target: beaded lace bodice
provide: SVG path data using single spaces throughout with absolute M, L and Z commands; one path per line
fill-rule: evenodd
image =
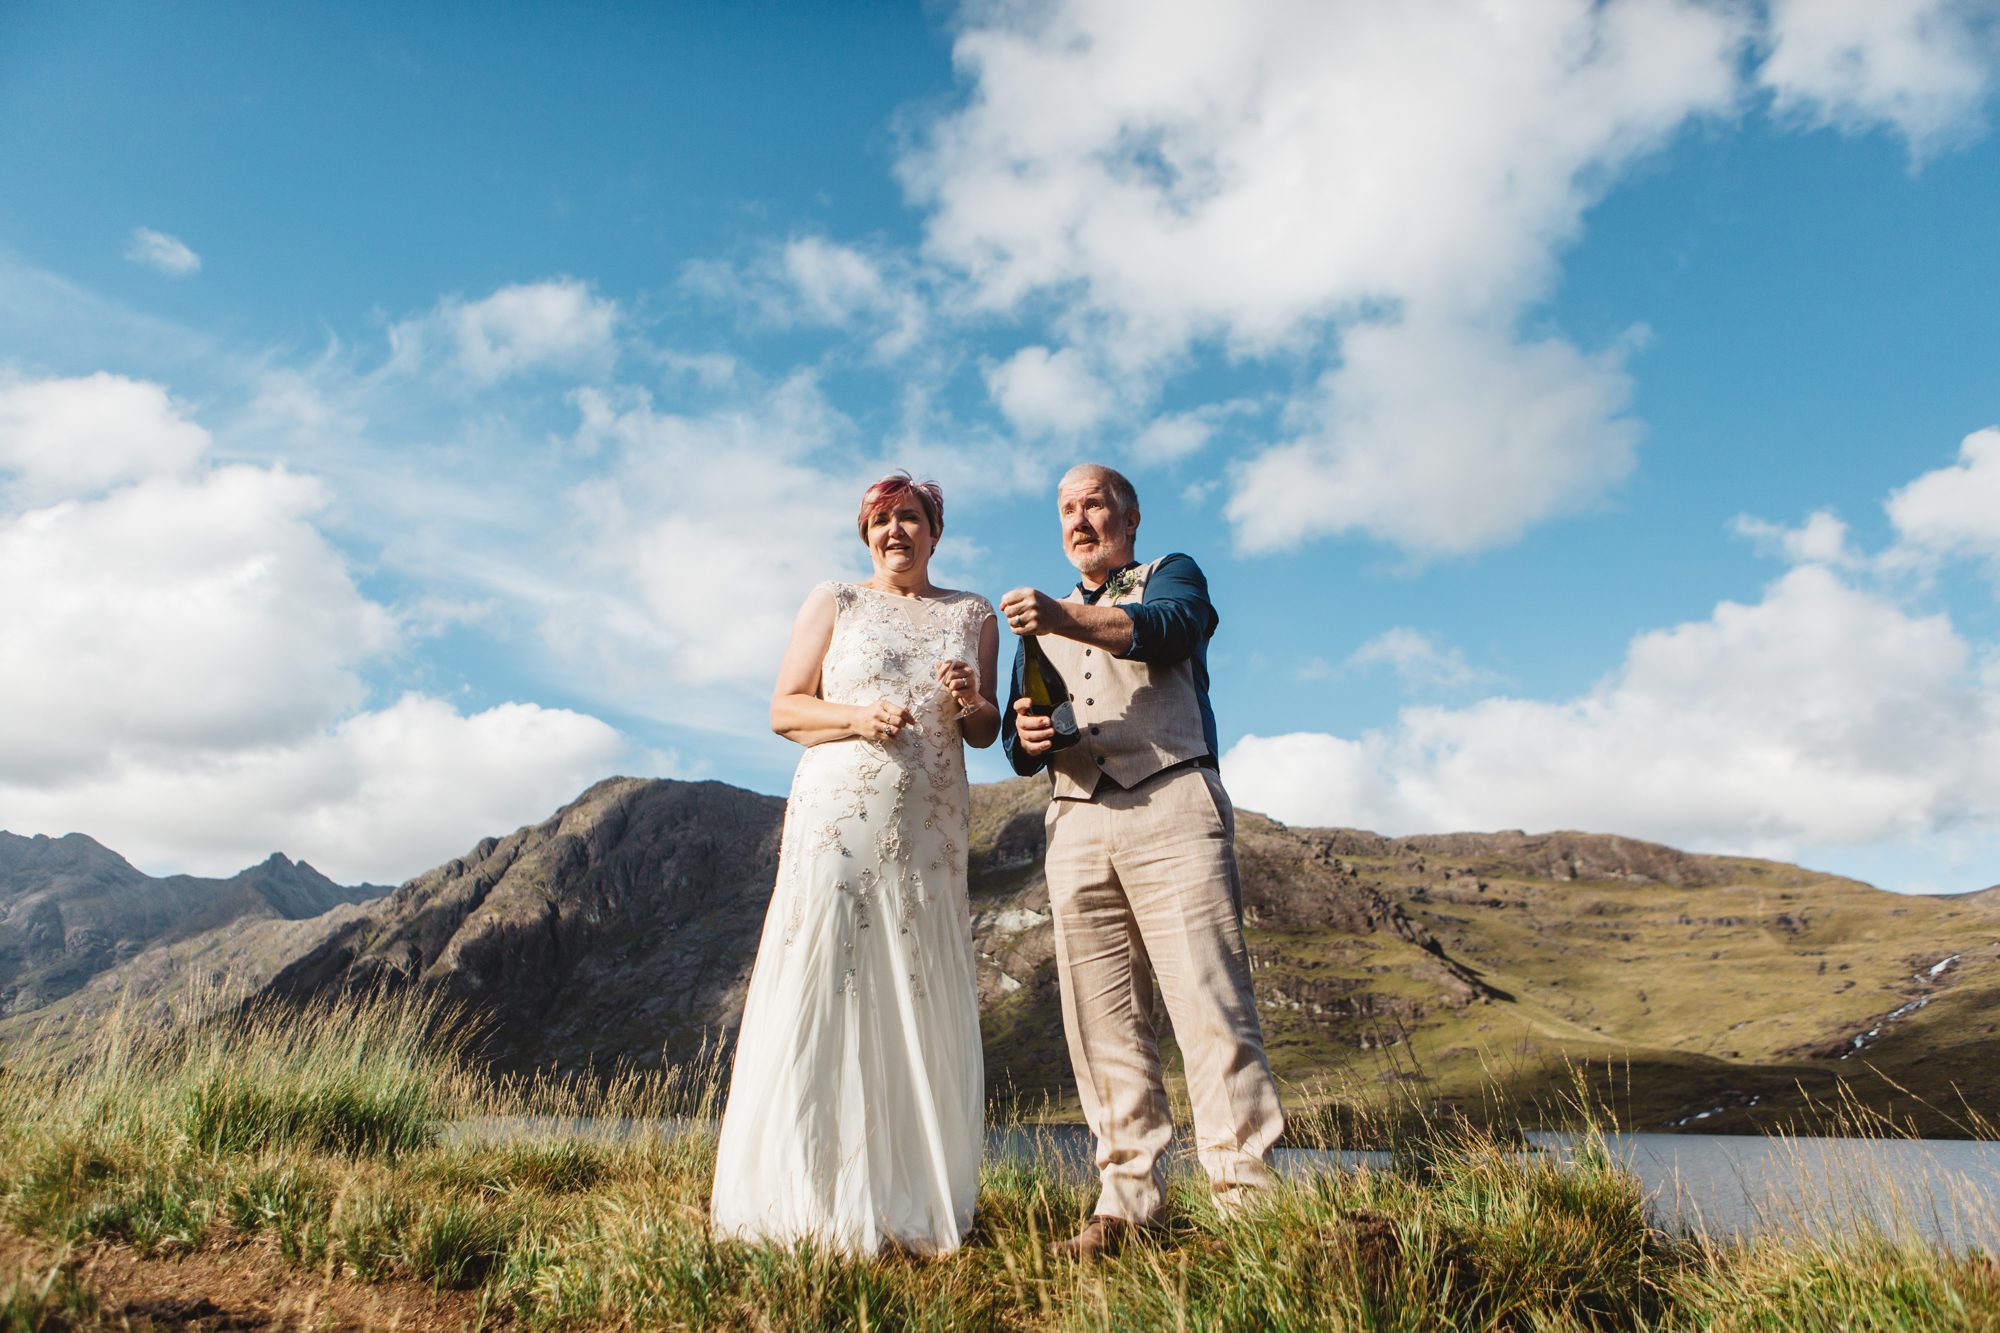
M 908 705 L 917 721 L 886 742 L 852 740 L 825 743 L 808 749 L 795 776 L 787 818 L 785 867 L 796 875 L 828 854 L 838 859 L 834 890 L 851 899 L 856 910 L 846 928 L 857 933 L 873 927 L 873 910 L 884 895 L 905 936 L 915 912 L 930 904 L 942 882 L 965 883 L 969 800 L 956 704 L 936 680 L 935 664 L 950 657 L 976 663 L 981 625 L 994 613 L 985 598 L 962 591 L 933 601 L 895 596 L 860 585 L 835 583 L 836 624 L 822 663 L 821 694 L 827 701 L 863 705 L 884 697 Z M 793 892 L 785 943 L 795 937 L 812 889 L 808 879 L 779 884 Z
M 836 628 L 822 664 L 822 697 L 833 702 L 860 704 L 886 697 L 939 714 L 944 710 L 933 667 L 949 657 L 976 663 L 980 627 L 994 612 L 985 598 L 964 591 L 929 600 L 886 594 L 863 585 L 836 583 L 827 585 L 836 599 Z

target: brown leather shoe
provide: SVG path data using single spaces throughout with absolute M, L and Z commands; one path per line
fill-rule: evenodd
M 1100 1214 L 1092 1217 L 1072 1239 L 1053 1243 L 1050 1248 L 1052 1254 L 1085 1262 L 1109 1258 L 1117 1252 L 1136 1229 L 1134 1224 L 1120 1217 Z

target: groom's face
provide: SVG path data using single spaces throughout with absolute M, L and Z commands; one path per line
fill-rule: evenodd
M 1059 489 L 1058 500 L 1066 554 L 1075 567 L 1087 577 L 1094 577 L 1131 561 L 1139 514 L 1120 510 L 1109 487 L 1095 477 L 1085 475 L 1065 480 Z

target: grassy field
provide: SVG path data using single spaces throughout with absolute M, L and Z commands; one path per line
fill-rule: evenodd
M 1267 1051 L 1280 1078 L 1311 1086 L 1329 1082 L 1381 1110 L 1411 1101 L 1503 1130 L 1535 1121 L 1585 1073 L 1592 1103 L 1612 1106 L 1622 1127 L 1651 1131 L 1694 1125 L 1733 1134 L 1839 1132 L 1825 1106 L 1866 1108 L 1860 1131 L 1977 1138 L 1976 1111 L 2000 1105 L 2000 891 L 1945 899 L 1899 894 L 1780 862 L 1702 855 L 1598 834 L 1469 834 L 1393 839 L 1355 830 L 1292 828 L 1243 810 L 1235 827 L 1249 948 Z M 988 1083 L 1051 1096 L 1059 1113 L 1077 1114 L 1061 1029 L 1042 857 L 1046 783 L 1025 779 L 974 787 L 969 886 L 978 922 Z
M 714 1068 L 648 1073 L 585 1088 L 487 1078 L 462 1059 L 437 1011 L 409 1000 L 253 1014 L 170 1030 L 107 1023 L 83 1057 L 18 1057 L 0 1078 L 0 1249 L 0 1328 L 275 1327 L 926 1329 L 1907 1329 L 2000 1327 L 2000 1268 L 1991 1259 L 1897 1246 L 1873 1236 L 1721 1247 L 1668 1236 L 1648 1227 L 1637 1183 L 1598 1153 L 1568 1168 L 1524 1159 L 1488 1130 L 1407 1124 L 1394 1136 L 1395 1170 L 1330 1174 L 1281 1190 L 1252 1220 L 1223 1224 L 1195 1180 L 1179 1180 L 1166 1228 L 1109 1263 L 1089 1268 L 1048 1258 L 1046 1242 L 1074 1230 L 1091 1199 L 1079 1182 L 1029 1168 L 989 1166 L 972 1243 L 947 1259 L 854 1258 L 798 1247 L 715 1244 L 705 1224 L 713 1145 L 707 1130 L 602 1140 L 557 1131 L 484 1145 L 442 1131 L 480 1117 L 596 1117 L 706 1124 L 717 1109 Z M 1301 1132 L 1332 1141 L 1380 1131 L 1382 1124 L 1329 1112 L 1301 1117 Z

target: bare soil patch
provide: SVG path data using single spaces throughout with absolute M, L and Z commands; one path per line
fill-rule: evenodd
M 254 1244 L 175 1255 L 143 1256 L 127 1246 L 93 1243 L 68 1250 L 0 1227 L 0 1284 L 19 1276 L 35 1283 L 57 1265 L 96 1295 L 103 1327 L 134 1330 L 183 1329 L 214 1333 L 351 1333 L 399 1330 L 409 1333 L 449 1333 L 509 1327 L 512 1321 L 482 1310 L 477 1293 L 437 1290 L 409 1280 L 366 1284 L 288 1265 L 270 1246 Z

